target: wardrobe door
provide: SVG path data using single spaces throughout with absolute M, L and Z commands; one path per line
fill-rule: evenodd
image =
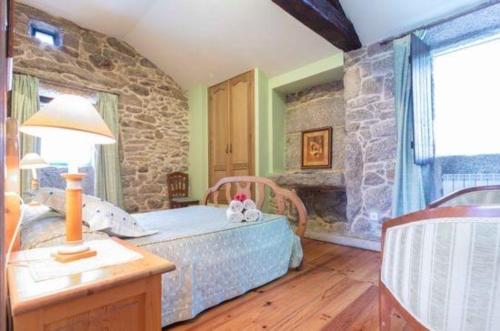
M 229 80 L 229 98 L 230 136 L 229 141 L 230 167 L 232 176 L 246 176 L 254 174 L 253 153 L 254 155 L 254 128 L 253 124 L 254 102 L 254 94 L 253 71 L 250 71 Z
M 219 179 L 230 176 L 229 147 L 229 96 L 228 81 L 216 85 L 209 88 L 209 168 L 210 166 L 209 176 L 210 186 L 213 186 Z

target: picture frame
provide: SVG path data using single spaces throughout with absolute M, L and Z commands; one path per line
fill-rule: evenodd
M 326 169 L 332 167 L 332 127 L 325 127 L 316 129 L 302 131 L 301 138 L 301 169 Z

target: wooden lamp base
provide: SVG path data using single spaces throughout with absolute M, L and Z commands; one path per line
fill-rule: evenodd
M 63 253 L 59 251 L 54 253 L 53 256 L 54 259 L 59 262 L 64 263 L 75 261 L 80 259 L 92 257 L 97 255 L 97 251 L 93 250 L 88 249 L 88 250 L 82 252 L 72 253 Z
M 81 259 L 85 259 L 89 257 L 96 256 L 97 252 L 93 250 L 90 249 L 83 252 L 77 253 L 66 254 L 59 252 L 55 252 L 53 256 L 55 261 L 59 262 L 64 263 L 76 261 Z
M 91 249 L 83 243 L 82 226 L 82 188 L 81 184 L 84 174 L 74 173 L 71 173 L 62 175 L 66 180 L 67 185 L 65 193 L 66 225 L 66 244 L 53 254 L 54 259 L 59 262 L 66 263 L 89 257 L 96 256 L 97 252 Z

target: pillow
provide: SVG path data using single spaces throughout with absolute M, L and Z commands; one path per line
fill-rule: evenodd
M 63 216 L 53 212 L 49 212 L 35 219 L 33 218 L 27 221 L 23 218 L 21 225 L 20 233 L 21 249 L 31 249 L 43 247 L 48 247 L 63 244 L 65 240 L 65 221 Z M 91 231 L 86 225 L 83 225 L 83 239 L 88 240 L 105 239 L 110 237 L 107 234 L 100 232 Z
M 34 194 L 33 200 L 43 205 L 45 205 L 56 211 L 62 215 L 66 214 L 65 213 L 65 191 L 60 189 L 54 188 L 39 188 Z
M 37 220 L 48 215 L 55 214 L 48 206 L 41 204 L 31 205 L 33 204 L 24 204 L 21 206 L 22 210 L 22 222 L 29 222 Z
M 93 196 L 84 194 L 82 200 L 82 218 L 84 222 L 88 224 L 91 230 L 96 231 L 102 231 L 121 238 L 136 238 L 151 235 L 158 232 L 154 230 L 146 230 L 141 227 L 133 217 L 123 210 L 110 203 Z M 35 200 L 63 214 L 65 213 L 64 203 L 65 199 L 65 194 L 64 190 L 53 188 L 40 188 L 35 194 Z
M 108 202 L 93 196 L 86 195 L 84 198 L 83 207 L 83 217 L 91 229 L 99 229 L 111 235 L 114 235 L 123 238 L 134 238 L 152 235 L 159 231 L 153 230 L 144 230 L 130 214 Z

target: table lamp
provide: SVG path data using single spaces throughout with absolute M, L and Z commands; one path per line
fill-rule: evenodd
M 42 138 L 62 139 L 73 142 L 83 141 L 93 144 L 111 144 L 116 142 L 112 133 L 89 100 L 79 96 L 69 95 L 62 95 L 55 98 L 21 125 L 20 132 Z M 66 239 L 65 244 L 53 255 L 58 262 L 68 262 L 97 255 L 95 251 L 91 250 L 83 243 L 82 228 L 82 180 L 85 175 L 78 172 L 78 168 L 72 164 L 72 160 L 68 160 L 69 166 L 69 172 L 61 175 L 66 179 L 65 201 L 66 219 L 65 223 Z
M 31 189 L 32 192 L 37 190 L 39 188 L 39 184 L 37 176 L 37 169 L 44 168 L 49 166 L 47 162 L 37 153 L 27 153 L 20 162 L 20 169 L 28 170 L 32 170 Z

